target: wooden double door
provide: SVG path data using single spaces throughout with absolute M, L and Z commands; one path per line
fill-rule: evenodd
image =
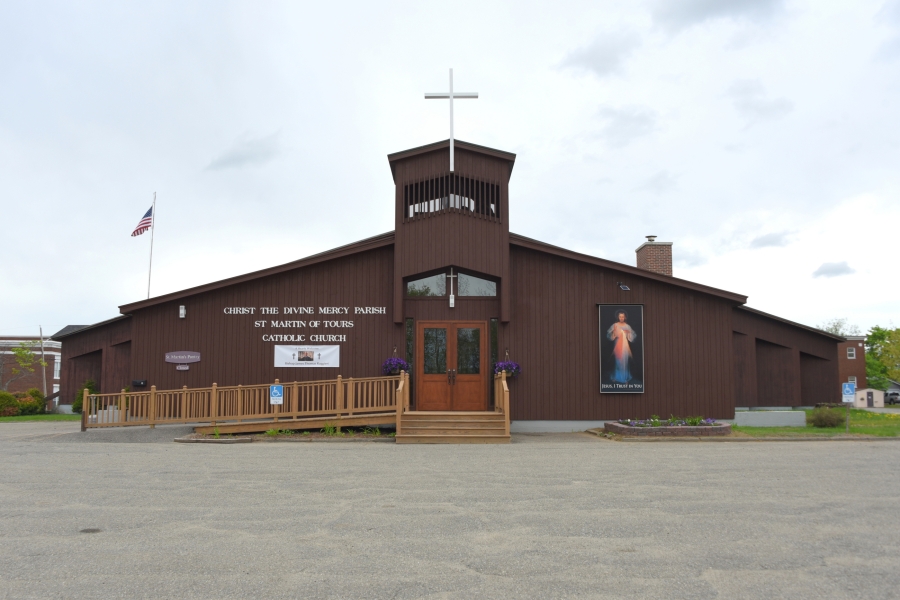
M 416 411 L 486 411 L 488 404 L 488 330 L 486 322 L 470 321 L 419 321 L 416 326 L 415 371 L 416 390 L 415 403 Z

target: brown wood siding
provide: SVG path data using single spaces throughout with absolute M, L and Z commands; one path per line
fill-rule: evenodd
M 737 332 L 733 332 L 733 340 L 735 372 L 735 406 L 740 407 L 757 406 L 757 391 L 756 387 L 757 381 L 756 374 L 757 370 L 756 361 L 755 340 L 750 336 Z
M 717 418 L 732 418 L 734 411 L 733 347 L 731 321 L 733 303 L 675 286 L 524 248 L 513 246 L 510 251 L 512 308 L 510 325 L 501 327 L 501 350 L 508 345 L 511 359 L 521 363 L 522 376 L 510 383 L 512 420 L 605 420 L 632 417 L 701 415 Z M 642 304 L 644 308 L 644 334 L 645 394 L 601 394 L 599 376 L 599 320 L 597 304 Z M 622 280 L 632 289 L 625 293 L 616 284 Z
M 391 356 L 394 344 L 401 356 L 405 338 L 403 328 L 392 324 L 390 312 L 393 270 L 392 248 L 384 247 L 204 293 L 136 311 L 133 316 L 132 371 L 135 379 L 146 379 L 160 389 L 207 386 L 215 382 L 221 385 L 255 384 L 273 381 L 304 381 L 335 378 L 339 373 L 345 377 L 367 377 L 380 375 L 381 362 Z M 274 368 L 274 345 L 291 345 L 337 344 L 341 347 L 340 368 Z M 267 325 L 276 320 L 314 320 L 353 320 L 352 329 L 273 329 Z M 270 342 L 262 340 L 262 334 L 347 334 L 347 342 Z M 283 315 L 284 306 L 337 306 L 350 306 L 350 315 Z M 175 365 L 164 362 L 165 353 L 180 350 L 201 352 L 201 361 L 190 365 L 189 371 L 175 371 Z M 355 306 L 386 307 L 384 315 L 353 315 Z M 257 307 L 256 315 L 225 315 L 224 307 Z M 259 307 L 279 307 L 279 315 L 260 315 Z M 186 306 L 186 319 L 178 318 L 178 305 Z M 257 320 L 267 322 L 266 328 L 253 327 Z
M 799 360 L 795 361 L 793 349 L 757 339 L 756 344 L 757 380 L 758 395 L 756 404 L 750 406 L 770 406 L 775 407 L 796 406 L 800 405 L 800 370 Z
M 746 335 L 755 352 L 757 390 L 748 390 L 736 406 L 809 406 L 808 398 L 815 397 L 820 399 L 815 402 L 840 402 L 837 355 L 839 343 L 836 339 L 801 326 L 788 323 L 740 308 L 734 308 L 732 326 L 734 331 Z M 807 373 L 803 373 L 802 353 L 825 362 L 814 367 L 807 359 Z M 818 377 L 818 384 L 812 381 Z
M 398 275 L 394 283 L 394 319 L 398 324 L 403 319 L 403 278 L 450 266 L 454 266 L 500 279 L 501 284 L 499 290 L 501 305 L 509 300 L 504 297 L 504 283 L 509 274 L 508 255 L 509 240 L 508 211 L 508 191 L 509 161 L 458 148 L 455 153 L 455 174 L 492 184 L 499 190 L 500 219 L 487 219 L 461 210 L 424 215 L 412 220 L 405 220 L 404 186 L 428 181 L 446 174 L 449 167 L 449 149 L 442 149 L 400 160 L 393 164 L 396 185 L 395 198 L 395 271 Z M 500 319 L 508 319 L 504 312 Z
M 818 403 L 827 402 L 834 402 L 834 390 L 838 388 L 839 383 L 834 372 L 833 362 L 801 352 L 800 357 L 801 379 L 801 406 L 813 406 Z
M 60 397 L 62 403 L 71 403 L 77 387 L 81 386 L 87 379 L 94 379 L 100 387 L 100 393 L 111 393 L 117 391 L 130 384 L 130 360 L 127 356 L 127 345 L 130 341 L 132 320 L 128 317 L 109 322 L 62 338 L 62 361 L 60 383 Z

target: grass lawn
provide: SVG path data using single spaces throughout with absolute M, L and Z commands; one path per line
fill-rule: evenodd
M 850 435 L 860 435 L 884 437 L 895 437 L 900 436 L 900 414 L 876 413 L 858 409 L 851 409 L 850 422 Z M 803 427 L 758 427 L 732 426 L 733 431 L 756 437 L 830 437 L 847 434 L 844 422 L 839 427 L 831 428 L 817 428 L 810 425 Z
M 0 417 L 0 423 L 7 422 L 45 421 L 81 421 L 81 415 L 75 414 L 43 414 L 41 415 L 31 415 L 8 417 Z

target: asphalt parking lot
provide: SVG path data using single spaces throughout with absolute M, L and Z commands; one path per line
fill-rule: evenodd
M 171 440 L 189 430 L 182 427 L 78 432 L 78 423 L 0 423 L 0 448 L 4 461 L 0 483 L 0 598 L 773 598 L 897 598 L 900 591 L 900 442 L 632 443 L 610 442 L 584 434 L 516 435 L 511 445 L 416 446 L 385 443 L 261 443 L 230 445 L 173 444 Z

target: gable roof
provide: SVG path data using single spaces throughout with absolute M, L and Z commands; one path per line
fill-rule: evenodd
M 323 262 L 394 244 L 394 231 L 386 233 L 281 265 L 186 289 L 164 295 L 119 306 L 121 314 L 128 314 L 132 311 L 218 289 L 255 280 Z M 516 234 L 509 233 L 510 244 L 539 251 L 667 284 L 718 297 L 740 304 L 745 304 L 747 300 L 746 296 L 678 278 L 659 274 L 620 263 L 576 252 Z M 74 333 L 67 328 L 54 335 L 52 339 Z M 80 328 L 93 327 L 107 322 Z
M 74 332 L 84 328 L 89 327 L 89 325 L 67 325 L 62 329 L 55 334 L 51 335 L 49 339 L 56 339 L 60 337 L 66 336 Z
M 118 321 L 131 318 L 131 315 L 120 315 L 104 321 L 89 325 L 82 326 L 76 325 L 70 325 L 65 327 L 50 338 L 57 341 L 63 338 L 91 329 L 103 326 Z
M 658 274 L 650 271 L 572 251 L 510 232 L 509 236 L 510 244 L 567 258 L 589 264 L 619 271 L 628 274 L 715 296 L 741 304 L 747 303 L 746 296 L 666 275 Z
M 273 267 L 198 286 L 152 298 L 119 306 L 121 313 L 126 314 L 131 311 L 230 286 L 293 270 L 299 268 L 377 248 L 392 245 L 394 241 L 394 232 L 391 231 L 301 259 Z
M 513 169 L 516 158 L 516 154 L 463 141 L 458 139 L 454 139 L 454 147 L 493 157 L 508 161 L 509 170 L 507 177 L 510 177 Z M 449 139 L 391 154 L 387 157 L 389 161 L 394 182 L 396 183 L 394 164 L 396 161 L 431 152 L 445 148 L 449 148 Z
M 806 330 L 812 333 L 818 334 L 840 342 L 846 341 L 845 337 L 833 334 L 829 332 L 795 322 L 746 306 L 737 307 L 744 311 L 777 321 L 789 325 Z

